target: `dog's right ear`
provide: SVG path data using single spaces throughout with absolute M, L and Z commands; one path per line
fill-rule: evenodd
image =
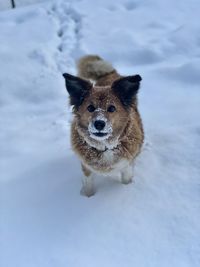
M 70 104 L 76 106 L 74 107 L 79 107 L 82 103 L 84 99 L 89 92 L 89 91 L 92 87 L 92 85 L 90 82 L 75 76 L 71 75 L 67 73 L 64 73 L 63 76 L 65 79 L 66 88 L 70 96 Z
M 126 107 L 130 107 L 136 97 L 138 91 L 140 86 L 140 81 L 142 80 L 141 76 L 137 74 L 137 75 L 123 77 L 113 82 L 112 87 L 112 88 L 115 93 L 119 98 L 124 106 Z

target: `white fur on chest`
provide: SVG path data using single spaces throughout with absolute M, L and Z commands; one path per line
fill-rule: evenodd
M 122 159 L 121 158 L 118 162 L 113 164 L 111 162 L 112 166 L 112 170 L 109 172 L 103 175 L 108 176 L 118 175 L 121 171 L 127 167 L 128 167 L 129 163 L 128 160 Z
M 112 164 L 114 160 L 115 154 L 114 156 L 114 151 L 112 150 L 108 150 L 104 152 L 102 156 L 102 161 L 109 162 Z
M 101 175 L 108 176 L 112 176 L 118 174 L 118 173 L 129 165 L 129 161 L 124 159 L 120 159 L 118 154 L 117 154 L 115 150 L 108 150 L 104 152 L 103 151 L 101 159 L 99 161 L 99 166 L 105 166 L 106 165 L 110 167 L 110 171 L 108 172 L 103 172 L 101 168 L 101 167 L 98 169 L 100 170 L 94 169 L 93 169 L 91 164 L 90 168 L 91 170 L 96 173 L 101 173 Z

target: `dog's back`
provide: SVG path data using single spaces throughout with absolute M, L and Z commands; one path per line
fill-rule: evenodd
M 103 86 L 112 84 L 112 82 L 121 77 L 110 63 L 104 60 L 100 57 L 96 55 L 88 55 L 79 59 L 78 63 L 77 61 L 78 76 L 83 78 L 88 79 L 95 81 L 96 85 L 99 86 Z

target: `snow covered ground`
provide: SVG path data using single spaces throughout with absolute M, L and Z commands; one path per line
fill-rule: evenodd
M 24 6 L 37 3 L 48 1 L 49 0 L 14 0 L 15 7 L 17 8 L 21 6 Z M 12 7 L 12 0 L 0 0 L 0 10 L 11 9 Z
M 200 33 L 199 18 L 200 6 L 198 0 L 182 1 L 137 0 L 103 1 L 82 0 L 66 1 L 54 1 L 0 13 L 0 126 L 0 267 L 7 267 L 91 267 L 129 266 L 144 267 L 196 267 L 200 266 L 200 95 Z M 98 193 L 92 198 L 80 197 L 81 175 L 80 164 L 70 147 L 69 134 L 71 115 L 63 79 L 61 75 L 63 71 L 75 73 L 74 60 L 85 53 L 96 53 L 111 61 L 122 74 L 141 74 L 143 81 L 140 93 L 140 107 L 146 134 L 146 143 L 142 152 L 135 165 L 135 183 L 125 186 L 114 181 L 98 178 Z

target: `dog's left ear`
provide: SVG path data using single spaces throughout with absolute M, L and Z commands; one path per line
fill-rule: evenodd
M 119 98 L 124 106 L 129 107 L 132 103 L 136 96 L 140 86 L 140 81 L 142 80 L 141 76 L 137 74 L 138 75 L 124 77 L 117 80 L 113 82 L 112 87 L 112 88 L 115 93 Z
M 71 75 L 67 73 L 64 73 L 63 76 L 65 79 L 66 88 L 70 96 L 70 104 L 76 106 L 74 107 L 79 107 L 82 103 L 85 97 L 89 92 L 89 91 L 92 87 L 92 85 L 90 82 L 75 76 Z

